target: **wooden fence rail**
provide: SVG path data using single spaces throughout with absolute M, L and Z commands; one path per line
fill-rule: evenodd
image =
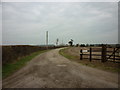
M 90 50 L 86 49 L 87 53 L 83 52 L 85 51 L 85 49 L 81 49 L 80 52 L 80 60 L 86 59 L 89 59 L 90 63 L 92 60 L 101 60 L 101 62 L 111 61 L 116 62 L 120 62 L 120 47 L 116 47 L 110 48 L 106 46 L 108 45 L 101 45 L 103 46 L 99 48 L 91 47 L 88 49 Z M 95 57 L 100 57 L 98 58 L 93 58 Z M 87 58 L 86 57 L 87 55 Z

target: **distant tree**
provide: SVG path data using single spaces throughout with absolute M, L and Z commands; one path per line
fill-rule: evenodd
M 73 46 L 73 40 L 72 39 L 68 42 L 70 46 Z
M 80 46 L 78 45 L 80 44 L 76 44 L 76 47 Z
M 86 44 L 86 47 L 90 46 L 88 45 L 90 44 Z
M 79 46 L 84 47 L 85 47 L 85 44 L 82 44 Z
M 90 46 L 94 46 L 94 44 L 90 44 Z

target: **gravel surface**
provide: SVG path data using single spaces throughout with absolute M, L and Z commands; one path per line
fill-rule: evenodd
M 55 49 L 39 55 L 35 58 L 29 62 L 28 61 L 27 65 L 22 68 L 10 76 L 3 80 L 3 88 L 118 88 L 118 74 L 116 73 L 112 73 L 104 71 L 90 67 L 85 66 L 77 63 L 78 62 L 73 62 L 67 59 L 60 55 L 59 54 L 59 50 L 61 49 Z

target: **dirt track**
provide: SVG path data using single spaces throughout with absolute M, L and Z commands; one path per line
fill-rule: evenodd
M 3 80 L 3 88 L 118 88 L 118 74 L 114 73 L 107 72 L 93 68 L 81 65 L 75 62 L 70 61 L 62 56 L 58 54 L 59 49 L 56 49 L 42 54 L 38 56 L 32 60 L 24 67 L 9 77 Z

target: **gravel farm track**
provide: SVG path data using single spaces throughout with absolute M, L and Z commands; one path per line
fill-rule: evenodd
M 25 66 L 10 76 L 4 79 L 2 83 L 2 87 L 5 88 L 118 88 L 118 74 L 101 70 L 83 65 L 79 64 L 76 62 L 71 61 L 60 55 L 59 52 L 60 49 L 55 49 L 41 54 L 36 57 L 26 64 L 26 66 Z

